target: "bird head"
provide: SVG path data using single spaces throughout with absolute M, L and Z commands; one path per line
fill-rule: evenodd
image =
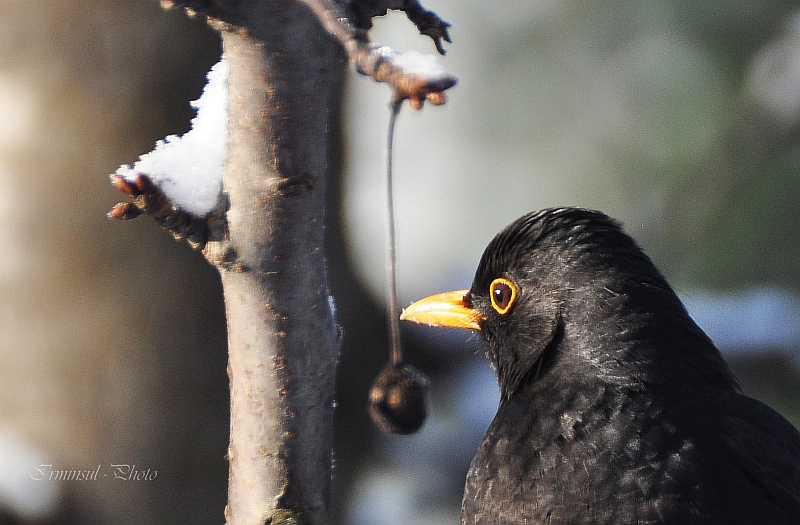
M 594 381 L 599 380 L 622 386 L 635 386 L 643 381 L 667 381 L 695 365 L 697 356 L 662 355 L 662 341 L 675 341 L 676 334 L 685 333 L 711 347 L 711 354 L 717 355 L 714 368 L 726 368 L 708 339 L 689 317 L 680 301 L 652 262 L 617 222 L 600 212 L 576 208 L 553 208 L 527 214 L 511 224 L 495 236 L 483 253 L 470 289 L 435 295 L 416 302 L 404 309 L 400 319 L 435 326 L 459 327 L 478 331 L 486 344 L 486 354 L 497 374 L 503 397 L 509 397 L 530 378 L 554 368 L 567 372 L 576 380 Z M 658 361 L 663 358 L 671 363 L 665 368 Z

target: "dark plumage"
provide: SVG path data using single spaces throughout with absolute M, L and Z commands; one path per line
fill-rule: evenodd
M 435 325 L 478 329 L 486 345 L 486 354 L 497 374 L 502 396 L 498 410 L 474 458 L 467 477 L 462 509 L 462 524 L 545 523 L 800 524 L 800 434 L 789 422 L 765 405 L 744 395 L 716 347 L 696 324 L 653 263 L 615 221 L 598 212 L 572 208 L 556 208 L 528 214 L 507 227 L 494 238 L 483 253 L 471 289 L 421 300 L 404 311 L 403 319 Z

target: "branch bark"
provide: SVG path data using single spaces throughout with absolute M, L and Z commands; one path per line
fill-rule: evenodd
M 223 51 L 230 65 L 227 150 L 223 174 L 223 194 L 216 209 L 204 217 L 196 217 L 181 209 L 144 173 L 131 180 L 118 176 L 111 177 L 114 184 L 134 200 L 114 206 L 109 217 L 129 220 L 145 212 L 179 238 L 185 238 L 220 269 L 227 312 L 231 403 L 229 492 L 226 520 L 235 525 L 322 524 L 329 523 L 332 464 L 334 389 L 341 336 L 328 288 L 323 244 L 324 228 L 325 178 L 327 174 L 329 116 L 339 104 L 347 55 L 357 70 L 393 87 L 395 104 L 408 100 L 413 107 L 444 103 L 444 91 L 455 84 L 455 79 L 443 73 L 416 70 L 403 65 L 391 49 L 369 42 L 366 35 L 371 16 L 399 7 L 441 50 L 441 40 L 449 41 L 447 24 L 412 0 L 348 4 L 361 10 L 346 14 L 339 0 L 162 0 L 162 5 L 183 7 L 206 17 L 222 34 Z M 367 27 L 360 27 L 350 20 L 350 15 Z
M 327 166 L 328 116 L 338 97 L 345 63 L 338 47 L 306 7 L 292 0 L 247 3 L 247 7 L 227 13 L 226 20 L 234 26 L 222 32 L 223 50 L 230 63 L 229 91 L 230 95 L 228 149 L 222 182 L 230 201 L 227 241 L 210 243 L 205 253 L 221 270 L 228 321 L 231 416 L 229 499 L 226 516 L 230 524 L 296 523 L 328 523 L 332 457 L 334 384 L 340 336 L 328 290 L 323 249 L 325 180 Z

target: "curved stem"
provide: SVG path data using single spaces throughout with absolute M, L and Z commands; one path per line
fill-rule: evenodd
M 387 203 L 388 225 L 388 238 L 387 263 L 389 287 L 389 298 L 388 312 L 390 332 L 390 356 L 393 366 L 402 363 L 402 353 L 400 341 L 399 312 L 397 293 L 396 274 L 396 240 L 393 191 L 393 150 L 394 128 L 403 100 L 396 97 L 392 102 L 388 129 L 387 148 Z

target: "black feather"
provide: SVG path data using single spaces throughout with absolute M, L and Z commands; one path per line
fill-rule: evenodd
M 556 208 L 525 215 L 498 234 L 485 250 L 465 302 L 485 315 L 480 328 L 488 358 L 496 370 L 502 394 L 499 409 L 470 467 L 463 501 L 462 523 L 500 524 L 505 523 L 743 523 L 800 524 L 800 433 L 771 408 L 742 394 L 735 379 L 716 347 L 695 323 L 660 272 L 618 223 L 599 212 L 575 208 Z M 518 286 L 516 304 L 504 315 L 492 308 L 488 287 L 499 276 Z

